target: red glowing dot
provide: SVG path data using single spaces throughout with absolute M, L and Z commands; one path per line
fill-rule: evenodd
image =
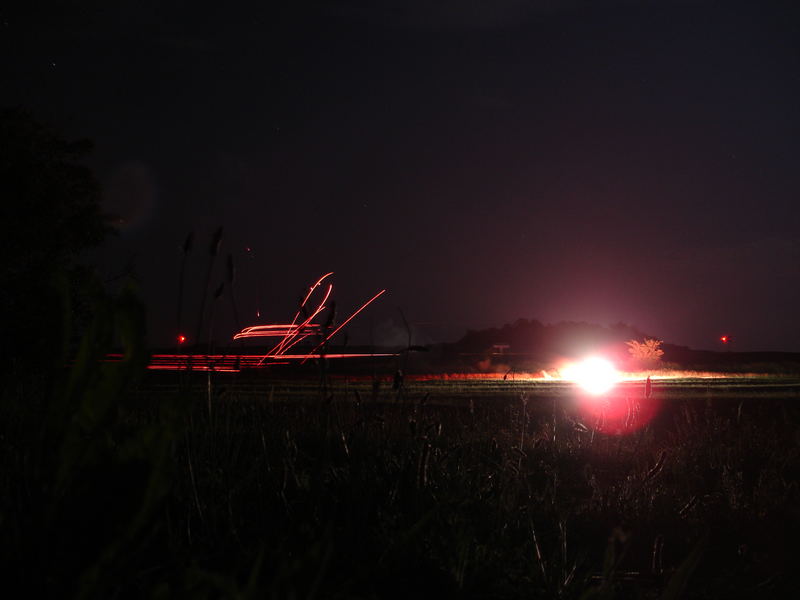
M 721 336 L 720 340 L 724 343 L 727 343 L 729 338 L 727 337 L 729 336 Z
M 177 340 L 179 344 L 183 344 L 186 340 L 187 339 L 186 336 L 181 334 L 182 335 L 178 335 Z

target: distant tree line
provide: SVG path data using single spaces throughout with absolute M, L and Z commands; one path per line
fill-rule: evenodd
M 621 322 L 610 326 L 581 322 L 566 321 L 553 324 L 544 324 L 537 320 L 521 318 L 510 324 L 506 324 L 501 327 L 467 332 L 463 338 L 451 346 L 461 352 L 482 352 L 496 344 L 508 344 L 510 352 L 537 355 L 571 355 L 585 351 L 613 345 L 621 346 L 631 340 L 643 341 L 653 337 L 642 332 L 635 327 Z

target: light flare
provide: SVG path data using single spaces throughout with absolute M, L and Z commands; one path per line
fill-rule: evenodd
M 599 395 L 606 393 L 617 383 L 621 380 L 621 376 L 611 362 L 599 357 L 590 357 L 578 363 L 570 364 L 560 369 L 561 378 L 574 382 L 590 394 Z

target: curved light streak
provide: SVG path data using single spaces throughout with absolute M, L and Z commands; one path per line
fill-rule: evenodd
M 329 283 L 324 294 L 314 310 L 302 322 L 297 323 L 301 313 L 306 313 L 305 308 L 315 290 L 320 287 L 327 278 L 331 276 L 334 272 L 329 272 L 320 277 L 310 288 L 302 300 L 290 324 L 276 324 L 249 326 L 244 328 L 233 336 L 233 340 L 256 337 L 281 337 L 280 341 L 260 359 L 256 366 L 260 366 L 269 359 L 284 358 L 301 359 L 303 364 L 316 353 L 346 325 L 387 290 L 383 289 L 368 300 L 355 311 L 342 323 L 326 336 L 310 353 L 303 355 L 288 355 L 287 352 L 300 342 L 313 335 L 318 336 L 325 332 L 320 324 L 311 322 L 324 311 L 328 309 L 327 303 L 331 296 L 334 284 Z M 355 356 L 348 354 L 331 354 L 330 357 Z

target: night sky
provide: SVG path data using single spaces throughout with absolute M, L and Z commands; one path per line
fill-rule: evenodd
M 786 2 L 492 0 L 300 2 L 283 7 L 266 3 L 100 1 L 60 2 L 0 9 L 0 106 L 22 106 L 71 137 L 87 137 L 96 142 L 91 164 L 105 188 L 107 210 L 126 217 L 120 235 L 94 256 L 108 279 L 132 264 L 150 312 L 150 340 L 165 345 L 174 338 L 180 246 L 189 231 L 196 232 L 187 288 L 189 315 L 198 309 L 209 240 L 216 226 L 225 226 L 222 254 L 232 253 L 237 269 L 236 292 L 245 325 L 289 320 L 301 291 L 326 271 L 335 271 L 336 298 L 342 314 L 385 287 L 388 293 L 360 317 L 355 334 L 390 343 L 402 334 L 398 306 L 413 324 L 417 342 L 454 340 L 466 331 L 527 318 L 632 324 L 668 341 L 698 348 L 717 348 L 720 334 L 732 335 L 737 350 L 800 350 L 800 255 L 798 243 L 800 170 L 800 24 Z M 235 332 L 229 302 L 223 298 L 214 324 L 218 339 Z M 216 269 L 213 284 L 224 280 L 224 268 Z

